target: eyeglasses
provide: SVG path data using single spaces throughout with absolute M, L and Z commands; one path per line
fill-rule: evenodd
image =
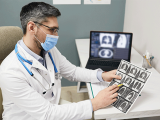
M 57 34 L 59 29 L 60 28 L 52 28 L 41 23 L 34 21 L 33 22 L 44 26 L 48 28 L 52 31 L 53 34 Z

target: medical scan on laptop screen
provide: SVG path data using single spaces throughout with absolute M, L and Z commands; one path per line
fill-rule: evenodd
M 109 33 L 103 32 L 91 31 L 91 38 L 90 36 L 91 41 L 90 52 L 90 56 L 95 58 L 99 58 L 116 59 L 121 59 L 128 60 L 130 56 L 130 49 L 128 49 L 132 46 L 130 45 L 132 41 L 131 42 L 132 37 L 131 34 L 123 33 Z

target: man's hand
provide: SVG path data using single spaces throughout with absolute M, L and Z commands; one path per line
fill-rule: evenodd
M 108 72 L 103 72 L 102 74 L 102 78 L 104 81 L 111 82 L 111 81 L 113 78 L 120 79 L 121 79 L 121 77 L 117 75 L 115 75 L 117 70 L 113 70 Z
M 91 99 L 92 105 L 93 107 L 93 111 L 95 111 L 101 108 L 107 107 L 108 106 L 117 100 L 118 93 L 115 92 L 119 89 L 118 85 L 114 85 L 112 86 L 111 86 L 100 91 L 95 98 Z

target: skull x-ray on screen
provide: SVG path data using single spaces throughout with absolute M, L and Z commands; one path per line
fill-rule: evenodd
M 129 53 L 129 49 L 130 51 L 129 47 L 131 47 L 131 36 L 132 38 L 131 34 L 123 33 L 116 33 L 104 32 L 100 32 L 92 31 L 91 34 L 91 51 L 90 56 L 93 57 L 103 58 L 114 59 L 126 59 L 126 60 L 128 59 L 130 54 Z

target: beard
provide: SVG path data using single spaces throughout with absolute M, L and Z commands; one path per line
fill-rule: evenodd
M 34 40 L 35 42 L 37 47 L 41 50 L 43 50 L 42 46 L 41 46 L 40 42 L 35 39 Z
M 37 37 L 37 34 L 35 34 L 35 36 L 36 38 L 34 38 L 34 41 L 38 49 L 39 48 L 40 50 L 43 50 L 42 46 L 41 46 L 41 43 L 38 41 L 40 39 Z M 36 39 L 37 38 L 37 39 Z M 38 40 L 37 39 L 38 39 Z

